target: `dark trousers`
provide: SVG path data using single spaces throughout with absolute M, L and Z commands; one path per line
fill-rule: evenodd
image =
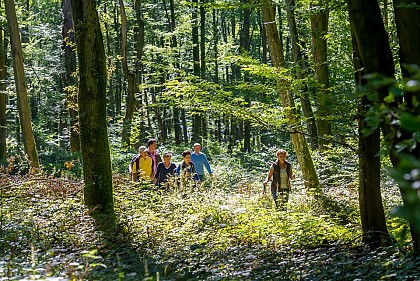
M 272 187 L 271 188 L 272 195 L 276 205 L 276 208 L 278 208 L 280 204 L 279 203 L 282 205 L 288 202 L 290 189 L 286 188 L 287 189 L 282 188 Z

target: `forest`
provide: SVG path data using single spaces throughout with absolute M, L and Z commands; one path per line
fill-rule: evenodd
M 420 145 L 420 0 L 133 0 L 3 0 L 0 6 L 0 280 L 420 280 Z M 158 154 L 170 153 L 176 166 L 186 162 L 183 153 L 200 143 L 212 169 L 198 185 L 187 183 L 178 177 L 164 191 L 146 180 L 132 181 L 130 161 L 150 139 L 156 139 Z M 272 192 L 276 177 L 267 185 L 269 171 L 280 162 L 279 149 L 287 150 L 287 202 L 274 201 Z

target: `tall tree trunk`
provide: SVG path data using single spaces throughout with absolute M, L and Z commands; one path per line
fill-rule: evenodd
M 362 132 L 369 128 L 366 119 L 366 115 L 372 103 L 362 91 L 359 95 L 358 117 L 359 147 L 358 153 L 359 157 L 359 204 L 361 216 L 362 230 L 364 234 L 363 238 L 364 242 L 376 245 L 381 245 L 388 234 L 380 189 L 380 167 L 381 167 L 379 154 L 380 146 L 380 130 L 376 129 L 371 135 L 366 135 Z M 362 78 L 363 74 L 363 65 L 359 55 L 357 44 L 353 34 L 353 54 L 354 66 L 356 70 L 355 75 L 356 84 L 359 86 L 366 84 Z
M 384 243 L 383 238 L 387 233 L 380 189 L 380 160 L 377 155 L 379 151 L 380 138 L 378 129 L 374 131 L 369 135 L 363 134 L 362 130 L 367 127 L 365 119 L 368 108 L 372 105 L 372 101 L 368 100 L 365 93 L 361 93 L 358 118 L 359 124 L 359 161 L 360 165 L 359 182 L 359 200 L 361 215 L 362 228 L 364 235 L 364 240 L 378 246 Z M 380 73 L 388 77 L 393 77 L 394 73 L 394 66 L 387 36 L 382 20 L 380 11 L 377 0 L 347 0 L 353 38 L 355 69 L 360 70 L 363 66 L 364 74 Z M 389 89 L 385 87 L 379 91 L 379 95 L 385 96 Z M 360 84 L 366 84 L 365 80 L 356 76 L 356 81 Z M 380 54 L 376 50 L 381 50 Z
M 106 59 L 102 35 L 95 0 L 71 0 L 74 23 L 78 56 L 79 62 L 79 97 L 78 95 L 81 148 L 83 162 L 84 188 L 84 199 L 87 206 L 94 208 L 98 207 L 101 213 L 105 213 L 114 214 L 113 203 L 113 193 L 110 154 L 107 130 L 106 109 L 106 92 L 107 78 Z
M 196 77 L 200 77 L 200 55 L 199 34 L 198 17 L 197 13 L 198 7 L 198 0 L 193 0 L 192 15 L 192 32 L 193 54 L 193 72 Z M 193 121 L 192 142 L 200 142 L 201 140 L 200 136 L 201 124 L 201 117 L 198 112 L 193 115 Z
M 262 18 L 261 20 L 260 28 L 261 40 L 262 50 L 261 57 L 261 61 L 263 64 L 267 64 L 267 52 L 268 54 L 267 45 L 267 41 L 266 34 L 264 28 L 264 22 Z
M 249 0 L 241 0 L 241 2 L 244 6 L 243 7 L 243 21 L 240 38 L 240 42 L 241 52 L 249 53 L 250 51 L 251 38 L 250 37 L 251 14 L 251 10 L 248 5 L 249 5 Z M 251 152 L 251 125 L 249 121 L 244 121 L 243 134 L 243 152 Z M 250 107 L 251 103 L 248 93 L 245 97 L 245 101 L 247 102 L 247 106 Z M 244 73 L 244 81 L 248 83 L 249 79 L 248 76 Z
M 32 129 L 31 116 L 27 91 L 27 86 L 25 78 L 22 49 L 21 45 L 20 36 L 17 19 L 14 0 L 4 0 L 8 25 L 10 34 L 11 52 L 12 57 L 18 104 L 20 122 L 22 133 L 25 151 L 28 157 L 31 167 L 35 169 L 39 169 L 39 161 Z
M 309 151 L 309 149 L 303 134 L 299 118 L 297 113 L 292 94 L 283 88 L 287 82 L 283 79 L 279 78 L 278 83 L 278 87 L 283 107 L 286 108 L 285 114 L 290 132 L 292 141 L 303 175 L 304 184 L 306 188 L 319 188 L 319 181 Z M 282 68 L 285 64 L 282 45 L 280 41 L 275 22 L 274 12 L 272 7 L 271 0 L 261 0 L 262 6 L 262 13 L 272 62 L 274 67 L 278 69 Z
M 135 76 L 135 87 L 134 91 L 136 94 L 139 90 L 138 84 L 139 85 L 141 84 L 143 67 L 142 58 L 144 53 L 145 37 L 145 29 L 144 22 L 141 16 L 141 0 L 135 0 L 135 9 L 136 21 L 134 27 L 134 41 L 135 53 L 136 57 L 134 74 Z M 141 121 L 139 125 L 140 136 L 139 136 L 141 140 L 146 138 L 146 132 L 144 122 Z M 135 109 L 136 110 L 141 107 L 141 99 L 138 100 L 134 99 Z
M 181 143 L 181 131 L 180 114 L 178 106 L 174 106 L 173 109 L 173 115 L 174 133 L 175 141 L 176 145 L 182 144 Z M 170 9 L 169 30 L 172 34 L 174 32 L 176 27 L 175 6 L 174 0 L 170 0 Z M 174 34 L 171 38 L 171 47 L 175 50 L 173 51 L 177 52 L 177 38 Z M 176 69 L 180 69 L 180 65 L 178 61 L 174 64 L 176 65 Z
M 395 19 L 400 48 L 400 63 L 405 82 L 411 78 L 411 74 L 405 66 L 415 64 L 420 67 L 420 32 L 420 1 L 412 0 L 394 0 Z M 412 141 L 413 137 L 413 133 L 403 128 L 398 128 L 400 134 L 396 134 L 392 149 L 392 160 L 395 165 L 399 167 L 400 163 L 398 156 L 402 153 L 394 146 L 398 144 Z M 405 110 L 415 116 L 420 116 L 420 106 L 417 104 L 420 96 L 420 90 L 415 91 L 407 91 L 404 96 L 404 102 Z M 411 233 L 414 243 L 414 252 L 416 256 L 420 256 L 420 232 L 416 226 L 416 221 L 409 221 Z M 410 198 L 416 198 L 417 190 L 411 188 L 404 188 L 400 187 L 401 192 L 405 206 L 410 206 Z M 420 159 L 420 146 L 419 143 L 410 151 L 408 147 L 402 152 L 413 155 L 416 159 Z M 415 210 L 419 208 L 418 204 L 412 208 Z
M 317 100 L 318 104 L 317 117 L 317 125 L 320 149 L 323 149 L 329 143 L 328 139 L 332 136 L 331 126 L 331 122 L 327 119 L 330 114 L 329 107 L 329 97 L 328 93 L 329 83 L 329 78 L 326 35 L 328 31 L 328 21 L 329 13 L 322 5 L 322 1 L 312 0 L 310 4 L 310 7 L 313 12 L 311 16 L 311 22 L 312 44 L 315 73 L 315 76 L 319 84 L 319 88 L 317 91 Z
M 301 47 L 302 43 L 299 40 L 294 10 L 295 6 L 295 0 L 286 0 L 286 9 L 291 40 L 292 55 L 293 61 L 297 64 L 297 68 L 296 73 L 298 79 L 304 79 L 308 74 L 306 70 L 307 65 L 306 64 L 301 51 Z M 314 115 L 310 101 L 309 91 L 306 84 L 302 86 L 300 100 L 302 108 L 302 113 L 306 120 L 306 125 L 312 149 L 314 150 L 318 148 L 317 133 L 317 128 Z
M 70 123 L 70 152 L 80 152 L 80 143 L 77 101 L 77 79 L 74 78 L 74 74 L 76 70 L 76 54 L 73 48 L 75 42 L 74 35 L 74 28 L 71 10 L 71 0 L 62 0 L 63 22 L 63 26 L 62 31 L 65 66 L 64 85 L 66 96 L 67 109 L 69 113 Z
M 119 0 L 120 7 L 121 13 L 121 33 L 122 37 L 121 41 L 122 61 L 122 65 L 124 76 L 127 81 L 126 111 L 123 123 L 122 138 L 123 143 L 130 146 L 130 142 L 131 128 L 133 117 L 136 110 L 136 100 L 135 96 L 136 86 L 136 78 L 134 73 L 129 70 L 127 58 L 127 19 L 124 5 L 123 0 Z
M 4 36 L 3 29 L 0 29 L 0 163 L 6 162 L 6 156 L 7 158 L 6 152 L 7 148 L 6 145 L 7 131 L 6 108 L 6 101 L 7 103 L 6 94 L 6 86 L 5 82 L 6 76 L 6 55 L 4 43 Z M 0 8 L 2 8 L 2 1 L 0 1 Z
M 121 115 L 122 103 L 122 99 L 123 85 L 121 77 L 121 63 L 116 62 L 116 65 L 115 76 L 117 80 L 116 84 L 116 88 L 114 93 L 115 99 L 114 97 L 115 105 L 115 115 L 119 117 Z M 114 17 L 114 29 L 116 36 L 115 52 L 118 53 L 116 54 L 121 53 L 121 47 L 122 43 L 120 38 L 122 37 L 121 32 L 119 20 L 119 16 L 118 5 L 113 5 L 114 9 L 114 13 L 113 11 Z
M 188 136 L 188 132 L 187 121 L 186 116 L 185 109 L 181 109 L 181 118 L 183 130 L 183 134 L 184 144 L 187 145 L 189 141 Z

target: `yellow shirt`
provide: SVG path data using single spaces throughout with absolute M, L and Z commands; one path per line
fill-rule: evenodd
M 145 180 L 150 180 L 150 178 L 152 175 L 153 165 L 152 158 L 148 157 L 146 158 L 140 157 L 138 163 L 139 168 L 138 166 L 137 168 L 137 161 L 134 161 L 133 165 L 132 166 L 132 173 L 140 173 L 140 175 L 139 177 Z

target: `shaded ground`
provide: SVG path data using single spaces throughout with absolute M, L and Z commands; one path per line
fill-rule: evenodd
M 145 187 L 132 185 L 120 177 L 115 177 L 115 190 L 116 210 L 119 221 L 118 232 L 111 237 L 96 230 L 95 223 L 82 203 L 81 182 L 64 179 L 52 179 L 41 177 L 5 177 L 1 179 L 0 232 L 0 280 L 42 279 L 47 280 L 270 280 L 420 280 L 420 260 L 412 260 L 406 251 L 410 246 L 400 247 L 396 245 L 374 251 L 360 242 L 360 229 L 350 216 L 354 210 L 349 202 L 344 213 L 349 214 L 343 226 L 342 215 L 320 214 L 325 207 L 314 210 L 314 200 L 297 192 L 291 198 L 293 203 L 286 212 L 276 212 L 271 208 L 269 199 L 245 185 L 240 191 L 227 188 L 217 183 L 202 192 L 183 190 L 168 194 L 160 194 Z M 339 208 L 340 204 L 335 204 L 333 208 Z

